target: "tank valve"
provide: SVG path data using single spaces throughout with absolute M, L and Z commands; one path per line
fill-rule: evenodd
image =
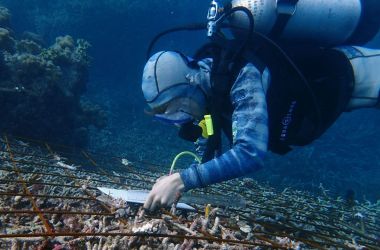
M 207 32 L 208 37 L 211 37 L 217 32 L 218 28 L 218 22 L 223 14 L 224 14 L 224 7 L 222 3 L 219 3 L 221 2 L 217 0 L 213 0 L 208 11 L 207 19 L 208 21 L 207 30 L 208 28 L 208 34 Z

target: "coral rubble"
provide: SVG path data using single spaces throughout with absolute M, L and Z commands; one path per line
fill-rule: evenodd
M 307 193 L 290 189 L 286 189 L 279 193 L 250 179 L 237 180 L 196 191 L 200 194 L 205 192 L 216 195 L 222 193 L 224 200 L 236 196 L 243 196 L 247 202 L 246 207 L 240 208 L 236 207 L 228 200 L 227 205 L 218 207 L 209 200 L 210 205 L 193 204 L 198 208 L 196 212 L 184 211 L 173 209 L 169 211 L 162 210 L 151 213 L 147 213 L 136 204 L 113 198 L 100 192 L 96 187 L 105 185 L 111 188 L 148 189 L 162 173 L 149 166 L 143 166 L 136 162 L 132 163 L 124 158 L 106 157 L 102 155 L 60 152 L 59 146 L 53 147 L 48 146 L 38 147 L 39 142 L 25 142 L 4 136 L 0 141 L 0 229 L 0 249 L 178 249 L 348 249 L 378 249 L 380 203 L 360 203 L 356 201 L 349 208 L 342 198 L 334 199 L 327 196 L 312 196 Z M 100 171 L 87 170 L 77 163 L 87 159 L 99 166 L 107 163 L 107 168 Z M 48 234 L 55 237 L 43 237 Z
M 45 48 L 41 38 L 37 35 L 27 31 L 18 40 L 9 28 L 9 10 L 0 6 L 0 113 L 1 118 L 0 131 L 35 138 L 42 138 L 52 141 L 83 146 L 87 143 L 88 129 L 91 124 L 98 128 L 102 128 L 106 125 L 105 114 L 98 106 L 94 105 L 83 99 L 82 95 L 84 94 L 88 80 L 88 70 L 90 62 L 88 51 L 90 45 L 87 41 L 80 39 L 76 40 L 69 35 L 56 38 L 55 43 L 49 47 Z

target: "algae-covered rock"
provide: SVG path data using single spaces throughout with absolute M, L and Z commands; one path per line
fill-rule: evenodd
M 57 37 L 56 40 L 55 44 L 52 46 L 58 50 L 64 50 L 68 49 L 69 50 L 73 50 L 75 47 L 75 42 L 73 38 L 71 36 L 67 35 L 65 36 Z
M 10 12 L 7 8 L 0 6 L 0 27 L 1 27 L 5 28 L 10 26 L 10 20 L 11 16 Z
M 9 30 L 5 28 L 0 28 L 0 85 L 0 132 L 4 132 L 62 143 L 83 146 L 87 143 L 89 127 L 94 126 L 100 129 L 106 126 L 106 117 L 101 108 L 87 101 L 82 101 L 82 96 L 85 91 L 88 80 L 88 69 L 90 62 L 88 51 L 90 44 L 82 39 L 75 39 L 68 35 L 55 38 L 55 43 L 48 47 L 44 47 L 44 42 L 40 40 L 38 35 L 29 32 L 24 33 L 21 40 L 14 39 Z
M 81 102 L 81 105 L 86 123 L 90 123 L 94 125 L 96 128 L 101 129 L 106 127 L 107 123 L 106 113 L 99 106 L 85 100 Z
M 17 53 L 13 55 L 7 54 L 5 56 L 5 63 L 10 73 L 10 79 L 15 83 L 21 84 L 25 86 L 29 86 L 32 88 L 40 88 L 45 83 L 49 83 L 53 84 L 59 80 L 62 74 L 61 69 L 57 66 L 51 62 L 45 60 L 40 56 L 27 53 Z
M 27 31 L 24 31 L 21 36 L 22 41 L 23 40 L 26 40 L 31 41 L 41 46 L 44 46 L 45 44 L 43 40 L 42 36 L 39 35 L 35 33 Z
M 42 47 L 37 43 L 33 41 L 29 40 L 20 40 L 16 45 L 17 51 L 20 53 L 27 53 L 31 54 L 36 55 L 40 54 L 42 51 Z
M 11 36 L 11 32 L 7 29 L 4 28 L 0 28 L 0 48 L 6 51 L 13 51 L 15 46 L 15 41 L 13 37 Z
M 88 55 L 88 50 L 91 45 L 86 41 L 82 39 L 78 39 L 76 42 L 71 36 L 65 36 L 63 37 L 58 37 L 55 43 L 49 48 L 44 50 L 41 55 L 45 60 L 50 60 L 57 65 L 65 66 L 70 65 L 74 65 L 74 64 L 83 66 L 88 67 L 90 63 L 90 58 Z

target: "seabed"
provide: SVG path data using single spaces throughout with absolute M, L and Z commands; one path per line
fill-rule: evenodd
M 380 204 L 362 203 L 355 201 L 351 204 L 341 198 L 333 198 L 323 191 L 320 197 L 288 188 L 279 193 L 268 186 L 261 185 L 251 179 L 235 180 L 193 192 L 199 194 L 205 193 L 226 198 L 224 205 L 206 204 L 202 205 L 190 204 L 196 208 L 196 212 L 182 211 L 178 209 L 162 210 L 152 213 L 146 213 L 140 206 L 107 196 L 98 190 L 98 186 L 121 189 L 150 189 L 158 177 L 168 172 L 164 167 L 144 161 L 133 161 L 120 157 L 96 154 L 82 150 L 4 135 L 0 140 L 0 249 L 179 249 L 380 249 Z M 236 207 L 228 202 L 228 197 L 240 197 L 246 201 L 246 207 Z

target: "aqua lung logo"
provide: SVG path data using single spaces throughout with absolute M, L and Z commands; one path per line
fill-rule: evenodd
M 280 138 L 281 141 L 285 141 L 287 138 L 289 129 L 291 124 L 293 120 L 293 117 L 295 109 L 297 105 L 297 101 L 293 101 L 290 105 L 288 112 L 282 120 L 282 128 Z

